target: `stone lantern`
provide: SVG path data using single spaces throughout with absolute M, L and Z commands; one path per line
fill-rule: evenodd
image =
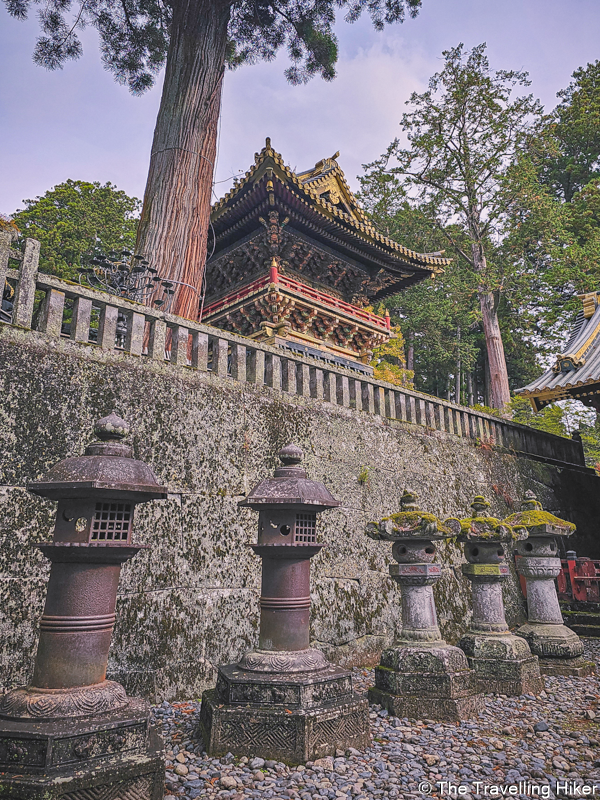
M 462 572 L 472 585 L 473 616 L 469 629 L 459 642 L 459 647 L 466 653 L 470 667 L 474 670 L 481 691 L 508 695 L 537 694 L 544 688 L 539 669 L 537 657 L 532 655 L 527 642 L 522 638 L 511 634 L 506 621 L 502 593 L 502 583 L 509 575 L 509 567 L 505 560 L 506 550 L 512 552 L 512 542 L 527 535 L 523 528 L 514 529 L 487 514 L 489 503 L 479 495 L 472 504 L 473 514 L 470 518 L 460 520 L 450 519 L 443 523 L 457 535 L 458 541 L 464 542 L 464 553 L 468 563 L 462 565 Z
M 594 672 L 594 664 L 582 658 L 583 644 L 575 632 L 564 625 L 554 581 L 562 567 L 555 538 L 571 536 L 575 531 L 575 525 L 544 511 L 533 492 L 527 490 L 519 512 L 508 517 L 504 522 L 510 526 L 524 528 L 527 532 L 527 538 L 517 542 L 517 571 L 526 578 L 527 595 L 528 623 L 515 632 L 527 641 L 532 652 L 538 656 L 541 674 L 586 676 Z
M 438 624 L 432 586 L 441 578 L 441 567 L 434 562 L 436 551 L 435 541 L 453 537 L 453 533 L 434 516 L 421 511 L 416 504 L 416 495 L 405 489 L 401 502 L 401 511 L 367 526 L 367 533 L 372 539 L 393 541 L 392 556 L 399 563 L 390 565 L 390 576 L 401 586 L 402 620 L 402 633 L 393 645 L 382 653 L 380 664 L 375 671 L 375 687 L 369 690 L 369 701 L 381 704 L 397 717 L 457 721 L 474 717 L 483 709 L 482 697 L 478 692 L 477 683 L 462 650 L 448 644 L 442 639 Z
M 259 511 L 258 543 L 250 546 L 262 560 L 261 617 L 258 649 L 244 655 L 238 663 L 219 667 L 216 689 L 203 693 L 201 727 L 209 755 L 256 755 L 289 763 L 297 763 L 334 754 L 336 749 L 361 748 L 369 743 L 368 703 L 353 693 L 351 673 L 329 663 L 320 651 L 309 647 L 310 579 L 310 561 L 325 545 L 317 543 L 317 514 L 340 504 L 321 483 L 310 481 L 301 465 L 303 454 L 299 447 L 289 444 L 278 453 L 283 466 L 276 468 L 274 477 L 262 480 L 239 505 Z
M 164 789 L 164 764 L 160 753 L 161 743 L 150 722 L 150 707 L 145 701 L 128 697 L 120 683 L 106 679 L 108 654 L 115 617 L 116 598 L 121 565 L 141 550 L 131 542 L 135 505 L 167 496 L 165 487 L 159 486 L 149 466 L 133 458 L 132 448 L 121 440 L 128 432 L 128 425 L 113 413 L 94 425 L 99 440 L 87 446 L 85 455 L 60 461 L 40 480 L 28 484 L 28 491 L 58 502 L 53 541 L 37 545 L 52 563 L 45 606 L 40 625 L 40 636 L 31 685 L 7 692 L 0 703 L 0 796 L 22 800 L 109 798 L 115 800 L 160 800 Z

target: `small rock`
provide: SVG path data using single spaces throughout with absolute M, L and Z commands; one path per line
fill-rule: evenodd
M 229 790 L 233 789 L 237 787 L 237 782 L 235 778 L 228 776 L 226 776 L 221 778 L 219 782 L 221 787 Z
M 251 759 L 248 766 L 253 770 L 260 769 L 265 766 L 265 760 L 259 757 L 254 757 L 256 758 Z
M 542 720 L 538 722 L 533 726 L 533 730 L 536 732 L 545 732 L 549 730 L 549 725 L 543 720 Z
M 314 760 L 314 767 L 320 767 L 327 771 L 333 771 L 334 764 L 333 763 L 333 758 L 330 756 L 319 759 Z
M 187 766 L 186 766 L 182 764 L 177 764 L 174 769 L 175 774 L 182 776 L 186 776 L 188 774 L 189 770 L 188 770 Z
M 175 757 L 178 762 L 182 764 L 186 762 L 186 757 L 182 752 L 178 753 L 176 757 Z
M 584 713 L 584 717 L 587 719 L 593 720 L 595 719 L 597 715 L 596 714 L 593 710 L 589 709 L 587 709 Z
M 440 757 L 436 755 L 432 754 L 426 754 L 423 756 L 428 766 L 432 766 L 439 762 L 440 761 Z

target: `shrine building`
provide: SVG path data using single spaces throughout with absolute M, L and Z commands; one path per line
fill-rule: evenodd
M 583 306 L 577 316 L 569 339 L 563 352 L 557 356 L 554 364 L 540 377 L 525 387 L 515 392 L 528 398 L 536 412 L 553 402 L 570 398 L 578 400 L 600 412 L 600 291 L 577 296 L 582 300 Z
M 211 220 L 215 248 L 206 265 L 206 295 L 200 312 L 202 322 L 260 341 L 370 374 L 372 350 L 390 338 L 389 316 L 380 316 L 371 310 L 380 300 L 441 271 L 450 262 L 439 254 L 419 254 L 378 233 L 352 193 L 336 160 L 339 154 L 319 162 L 313 169 L 297 174 L 288 168 L 267 139 L 253 166 L 212 209 Z

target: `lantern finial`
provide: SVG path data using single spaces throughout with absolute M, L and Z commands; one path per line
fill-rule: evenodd
M 97 421 L 94 426 L 94 432 L 101 441 L 120 441 L 129 434 L 130 429 L 128 423 L 117 415 L 113 410 L 109 415 Z
M 290 443 L 284 447 L 279 451 L 278 455 L 282 463 L 286 466 L 296 465 L 301 463 L 304 455 L 302 449 L 298 446 L 292 443 Z

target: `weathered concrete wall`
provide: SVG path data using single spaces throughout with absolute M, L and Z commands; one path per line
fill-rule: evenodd
M 554 466 L 475 446 L 475 442 L 408 424 L 374 417 L 349 409 L 183 369 L 101 350 L 0 325 L 0 543 L 0 633 L 3 645 L 0 655 L 0 685 L 28 681 L 49 566 L 32 544 L 49 539 L 54 505 L 29 495 L 22 487 L 63 457 L 81 453 L 90 439 L 94 420 L 114 409 L 130 422 L 136 455 L 151 464 L 160 482 L 170 486 L 170 499 L 139 507 L 136 518 L 136 541 L 152 545 L 124 567 L 120 587 L 117 624 L 111 652 L 111 672 L 131 689 L 156 699 L 196 696 L 215 679 L 215 665 L 234 660 L 257 641 L 260 563 L 246 544 L 255 540 L 257 515 L 236 505 L 257 480 L 274 470 L 278 448 L 291 441 L 303 447 L 309 476 L 321 481 L 343 502 L 341 508 L 321 515 L 320 539 L 329 545 L 313 562 L 312 638 L 332 659 L 345 664 L 371 664 L 399 629 L 398 589 L 388 576 L 391 545 L 371 541 L 363 533 L 365 522 L 396 510 L 406 485 L 418 491 L 422 506 L 442 517 L 464 513 L 476 493 L 486 494 L 496 515 L 504 517 L 527 488 L 532 488 L 549 509 L 561 512 L 557 491 L 566 472 Z M 456 567 L 462 560 L 458 546 L 442 545 L 445 572 L 437 588 L 441 627 L 452 642 L 468 624 L 470 589 Z M 523 604 L 514 575 L 504 591 L 510 623 L 522 620 Z M 578 472 L 578 490 L 597 493 L 598 479 Z

